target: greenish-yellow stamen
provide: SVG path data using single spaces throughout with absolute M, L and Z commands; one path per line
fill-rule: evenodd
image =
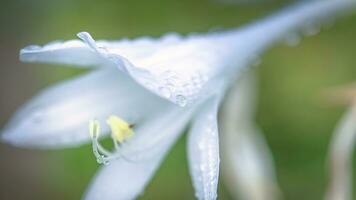
M 113 153 L 107 150 L 100 144 L 99 139 L 101 129 L 100 128 L 100 124 L 98 120 L 91 120 L 89 124 L 89 131 L 92 141 L 93 153 L 97 159 L 98 163 L 103 164 L 108 164 L 110 160 L 116 159 L 122 156 L 119 152 L 120 145 L 126 141 L 135 134 L 131 125 L 123 119 L 117 116 L 112 115 L 106 121 L 109 126 L 111 130 L 111 137 L 114 143 L 115 151 Z
M 131 125 L 121 118 L 120 118 L 117 116 L 112 115 L 107 119 L 107 123 L 110 127 L 112 132 L 112 137 L 117 141 L 121 143 L 128 139 L 134 135 L 134 133 L 130 126 Z

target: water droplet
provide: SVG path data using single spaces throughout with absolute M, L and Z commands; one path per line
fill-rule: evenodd
M 26 47 L 25 46 L 24 50 L 37 50 L 41 49 L 41 47 L 37 45 L 31 45 Z
M 35 123 L 40 123 L 43 119 L 44 114 L 40 111 L 35 111 L 32 117 L 32 121 Z
M 250 64 L 255 67 L 261 64 L 261 60 L 258 55 L 254 55 L 250 57 L 249 60 Z
M 143 85 L 147 88 L 153 90 L 155 89 L 154 85 L 149 81 L 145 81 L 147 80 L 143 81 Z
M 193 83 L 198 84 L 200 84 L 202 81 L 200 76 L 193 76 L 192 79 Z
M 302 29 L 303 34 L 307 36 L 312 36 L 318 34 L 320 31 L 320 26 L 314 23 L 307 23 Z
M 207 171 L 206 170 L 206 166 L 203 164 L 200 165 L 200 170 L 203 172 Z
M 199 144 L 198 142 L 198 149 L 202 151 L 203 149 L 204 151 L 204 145 L 201 141 Z
M 179 106 L 183 107 L 186 106 L 187 102 L 187 100 L 185 96 L 181 95 L 177 95 L 176 98 L 176 102 Z
M 181 40 L 181 36 L 179 34 L 175 33 L 166 33 L 168 34 L 164 35 L 162 39 L 167 42 L 172 42 L 179 41 L 180 38 Z
M 289 46 L 294 47 L 300 44 L 301 40 L 301 38 L 298 33 L 292 33 L 288 34 L 285 38 L 285 43 Z
M 99 46 L 97 47 L 98 51 L 99 51 L 103 53 L 109 53 L 108 47 L 107 49 L 105 46 Z
M 171 92 L 169 88 L 165 87 L 160 87 L 159 90 L 160 94 L 164 97 L 166 98 L 170 98 L 171 96 Z

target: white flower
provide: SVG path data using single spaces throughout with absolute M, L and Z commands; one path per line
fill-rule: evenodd
M 176 34 L 169 34 L 158 39 L 145 37 L 134 40 L 123 40 L 115 42 L 95 41 L 88 33 L 84 32 L 78 34 L 82 41 L 77 40 L 53 43 L 43 46 L 31 46 L 21 50 L 20 57 L 22 61 L 33 62 L 59 63 L 94 68 L 93 72 L 50 88 L 38 95 L 17 112 L 4 129 L 3 140 L 17 146 L 39 148 L 59 148 L 79 145 L 92 140 L 94 153 L 101 163 L 111 162 L 102 168 L 92 183 L 85 196 L 86 199 L 134 199 L 142 192 L 167 152 L 190 121 L 192 125 L 189 132 L 188 153 L 191 174 L 198 199 L 216 199 L 219 169 L 219 149 L 217 119 L 219 105 L 227 90 L 235 78 L 242 75 L 242 70 L 254 63 L 263 51 L 278 41 L 295 34 L 298 30 L 308 28 L 312 24 L 319 27 L 322 20 L 354 6 L 356 1 L 348 0 L 327 0 L 310 2 L 297 5 L 268 18 L 241 29 L 217 33 L 211 33 L 184 37 Z M 248 178 L 240 183 L 249 192 L 254 190 L 261 194 L 268 194 L 264 181 L 273 183 L 273 170 L 264 170 L 260 159 L 265 159 L 270 162 L 256 147 L 253 137 L 242 131 L 240 136 L 248 139 L 237 144 L 248 145 L 249 152 L 240 154 L 247 157 L 256 169 L 256 182 L 251 183 Z M 118 116 L 111 125 L 116 152 L 109 152 L 102 148 L 98 140 L 100 131 L 99 126 L 110 115 Z M 91 124 L 92 138 L 87 132 L 88 121 L 98 119 Z M 134 136 L 128 138 L 126 131 L 135 132 Z M 109 127 L 103 127 L 102 132 L 109 133 Z M 238 171 L 247 169 L 249 165 L 241 168 L 235 167 Z

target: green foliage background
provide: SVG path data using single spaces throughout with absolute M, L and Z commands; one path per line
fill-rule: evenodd
M 140 36 L 159 36 L 167 32 L 176 32 L 184 34 L 195 32 L 205 32 L 218 29 L 225 29 L 238 27 L 258 19 L 291 2 L 281 1 L 268 1 L 260 4 L 234 5 L 221 4 L 217 1 L 193 0 L 160 0 L 140 1 L 136 0 L 116 1 L 112 0 L 98 1 L 71 0 L 49 1 L 2 0 L 0 11 L 1 39 L 1 99 L 0 103 L 1 125 L 5 123 L 15 109 L 41 88 L 84 72 L 81 70 L 60 66 L 20 64 L 16 57 L 20 48 L 30 44 L 43 44 L 56 39 L 74 39 L 77 32 L 88 31 L 96 38 L 110 39 L 133 38 Z M 356 15 L 342 18 L 330 29 L 310 38 L 304 38 L 299 46 L 291 48 L 281 44 L 270 50 L 262 57 L 262 63 L 258 70 L 259 78 L 259 100 L 257 121 L 263 130 L 274 155 L 279 183 L 282 187 L 285 199 L 322 199 L 327 185 L 326 155 L 331 133 L 345 108 L 327 105 L 320 95 L 325 88 L 351 83 L 356 80 Z M 44 151 L 19 149 L 0 143 L 0 199 L 79 199 L 95 172 L 99 167 L 92 155 L 90 145 L 72 149 Z M 190 181 L 185 152 L 185 136 L 175 146 L 146 190 L 142 199 L 194 199 L 194 193 Z M 220 185 L 219 199 L 232 199 L 225 189 L 222 180 Z M 126 180 L 113 180 L 113 183 Z

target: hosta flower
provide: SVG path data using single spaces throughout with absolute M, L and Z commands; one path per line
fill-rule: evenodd
M 87 32 L 78 33 L 79 40 L 56 42 L 43 46 L 29 46 L 20 52 L 21 61 L 34 62 L 59 63 L 82 67 L 93 67 L 92 72 L 49 88 L 34 98 L 16 113 L 5 128 L 2 137 L 4 141 L 20 147 L 47 148 L 58 148 L 76 146 L 92 140 L 94 154 L 99 163 L 111 164 L 103 167 L 94 179 L 85 196 L 86 199 L 134 199 L 142 192 L 170 148 L 189 124 L 188 154 L 191 175 L 198 199 L 216 199 L 219 169 L 219 151 L 217 115 L 223 97 L 236 78 L 242 77 L 246 68 L 254 64 L 260 54 L 273 44 L 286 38 L 294 38 L 301 29 L 307 34 L 314 34 L 324 20 L 355 5 L 355 1 L 347 0 L 327 0 L 306 2 L 284 10 L 270 17 L 240 29 L 223 32 L 183 36 L 176 34 L 169 34 L 157 39 L 145 37 L 134 40 L 106 41 L 95 41 Z M 236 141 L 238 146 L 231 143 L 226 143 L 228 151 L 236 150 L 240 164 L 232 167 L 237 176 L 244 176 L 238 184 L 242 188 L 240 192 L 256 192 L 256 196 L 250 195 L 244 196 L 257 198 L 274 197 L 272 190 L 274 186 L 273 169 L 264 169 L 272 166 L 264 149 L 259 148 L 265 144 L 253 124 L 251 114 L 247 114 L 246 119 L 239 122 L 243 126 Z M 109 151 L 101 145 L 99 139 L 110 134 L 114 144 L 114 151 Z M 235 111 L 240 112 L 247 108 L 240 108 Z M 229 120 L 241 120 L 241 116 Z M 225 128 L 231 134 L 233 129 Z M 225 104 L 235 106 L 233 102 Z

